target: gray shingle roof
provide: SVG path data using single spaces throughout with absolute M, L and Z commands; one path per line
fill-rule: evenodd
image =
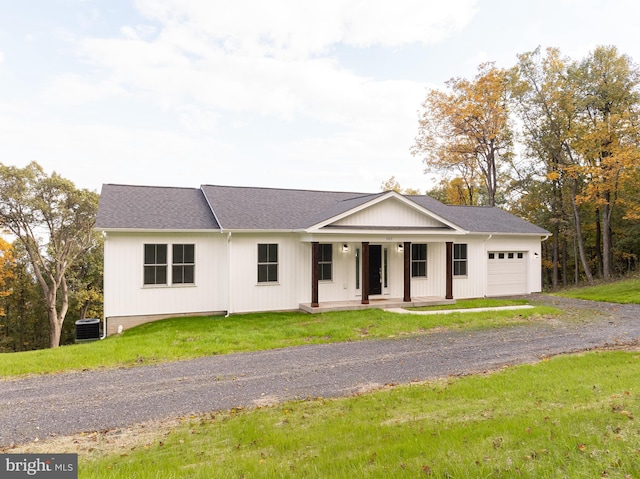
M 203 185 L 202 188 L 223 229 L 291 230 L 305 228 L 311 226 L 369 201 L 377 196 L 369 194 L 304 190 Z
M 476 233 L 503 233 L 544 235 L 551 234 L 547 231 L 521 218 L 496 207 L 470 206 L 447 205 L 427 196 L 407 196 L 412 200 L 454 224 L 465 230 Z
M 196 188 L 155 187 L 149 186 L 137 186 L 106 184 L 102 186 L 96 223 L 96 229 L 121 229 L 170 230 L 197 230 L 220 229 L 201 190 Z
M 386 193 L 363 193 L 204 185 L 200 188 L 172 188 L 105 184 L 102 189 L 96 225 L 98 229 L 114 229 L 220 230 L 292 230 L 305 229 L 353 209 L 377 198 Z M 448 206 L 428 196 L 414 195 L 405 197 L 464 230 L 477 233 L 500 233 L 546 235 L 547 231 L 498 208 L 480 207 Z

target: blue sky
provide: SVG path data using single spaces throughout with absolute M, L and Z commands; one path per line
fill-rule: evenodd
M 0 0 L 0 162 L 21 167 L 34 159 L 49 172 L 56 171 L 80 186 L 98 191 L 102 182 L 196 187 L 202 184 L 240 185 L 375 192 L 393 174 L 402 186 L 425 190 L 433 186 L 432 178 L 424 175 L 421 160 L 408 153 L 417 130 L 417 112 L 429 88 L 442 88 L 449 77 L 473 77 L 479 62 L 494 61 L 503 68 L 514 65 L 517 54 L 549 45 L 578 60 L 598 45 L 616 45 L 620 51 L 640 62 L 639 28 L 640 2 L 633 0 L 510 0 L 370 0 L 366 1 L 238 0 Z

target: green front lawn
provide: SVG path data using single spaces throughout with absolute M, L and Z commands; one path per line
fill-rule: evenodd
M 557 310 L 543 305 L 528 310 L 470 313 L 454 313 L 444 316 L 428 316 L 391 313 L 376 309 L 327 313 L 312 315 L 297 312 L 283 313 L 258 313 L 241 315 L 168 319 L 145 324 L 101 341 L 61 347 L 57 349 L 0 354 L 0 375 L 5 377 L 35 373 L 48 373 L 61 371 L 130 366 L 193 358 L 202 356 L 261 350 L 309 344 L 385 338 L 424 333 L 435 328 L 473 329 L 519 324 L 543 315 L 558 314 Z M 460 301 L 457 307 L 464 307 L 465 301 Z
M 631 279 L 585 287 L 571 289 L 557 293 L 560 296 L 570 297 L 589 300 L 619 303 L 626 304 L 631 303 L 640 304 L 640 279 Z
M 640 393 L 637 379 L 640 375 L 640 354 L 636 352 L 596 352 L 582 355 L 559 357 L 533 365 L 513 367 L 491 375 L 456 378 L 391 388 L 352 398 L 291 402 L 255 410 L 232 410 L 186 419 L 174 430 L 119 447 L 111 445 L 118 435 L 96 438 L 95 449 L 81 455 L 79 478 L 308 478 L 395 477 L 470 478 L 640 478 Z

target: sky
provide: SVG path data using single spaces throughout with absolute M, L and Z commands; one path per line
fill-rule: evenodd
M 435 178 L 425 174 L 422 160 L 409 152 L 418 130 L 418 115 L 429 88 L 444 89 L 446 80 L 455 77 L 473 78 L 481 62 L 492 61 L 499 67 L 513 67 L 519 53 L 552 46 L 578 61 L 599 45 L 613 45 L 636 62 L 640 61 L 640 3 L 635 0 L 322 0 L 0 0 L 0 163 L 22 167 L 35 160 L 49 173 L 54 171 L 73 181 L 77 187 L 99 191 L 103 183 L 197 187 L 204 184 L 366 192 L 379 192 L 382 184 L 393 175 L 403 188 L 432 189 Z

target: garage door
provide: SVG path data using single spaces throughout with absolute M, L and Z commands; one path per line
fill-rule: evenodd
M 496 251 L 488 253 L 488 275 L 487 296 L 493 296 L 527 294 L 527 264 L 525 252 Z

